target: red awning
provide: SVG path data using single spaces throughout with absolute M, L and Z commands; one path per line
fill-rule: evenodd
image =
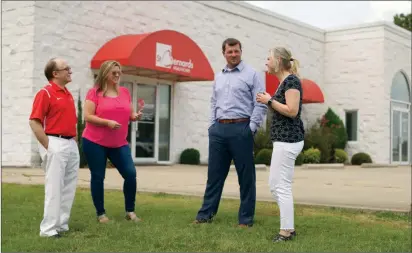
M 314 82 L 308 79 L 301 79 L 303 95 L 302 102 L 302 103 L 306 104 L 311 103 L 323 103 L 324 101 L 324 97 L 322 92 L 319 86 Z M 274 75 L 270 74 L 266 71 L 266 91 L 273 96 L 276 90 L 279 85 L 279 81 L 277 77 Z
M 154 78 L 170 80 L 181 82 L 186 81 L 210 81 L 214 80 L 214 73 L 205 55 L 196 43 L 184 34 L 170 30 L 163 30 L 150 33 L 133 35 L 123 35 L 112 39 L 102 46 L 91 60 L 91 69 L 99 69 L 102 63 L 107 60 L 116 60 L 121 64 L 123 73 Z

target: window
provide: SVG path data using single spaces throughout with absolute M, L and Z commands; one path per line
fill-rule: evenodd
M 348 137 L 348 141 L 357 141 L 358 121 L 358 112 L 356 111 L 346 111 L 345 114 L 345 118 L 346 124 L 345 124 Z
M 409 85 L 405 75 L 400 71 L 398 71 L 395 75 L 392 81 L 391 92 L 391 100 L 400 101 L 408 103 L 410 103 L 410 99 L 409 94 L 410 93 L 409 89 Z

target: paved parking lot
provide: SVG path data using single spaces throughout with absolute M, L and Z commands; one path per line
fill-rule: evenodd
M 298 167 L 295 172 L 293 188 L 295 203 L 361 208 L 385 210 L 409 211 L 411 207 L 411 166 L 380 168 L 363 168 L 351 166 L 343 169 L 305 169 Z M 175 165 L 171 166 L 137 166 L 138 182 L 138 191 L 171 193 L 202 196 L 205 188 L 207 173 L 207 166 L 194 166 Z M 28 184 L 44 184 L 44 172 L 39 169 L 2 168 L 2 183 L 8 182 Z M 257 200 L 272 201 L 267 181 L 269 172 L 258 170 L 257 175 Z M 236 172 L 231 170 L 226 181 L 222 197 L 231 198 L 239 198 L 239 189 Z M 106 188 L 121 189 L 123 184 L 122 179 L 116 169 L 108 169 L 105 182 Z M 89 187 L 90 174 L 88 169 L 80 169 L 78 187 Z

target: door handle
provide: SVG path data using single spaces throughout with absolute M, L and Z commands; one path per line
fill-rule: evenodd
M 132 122 L 132 131 L 135 131 L 136 135 L 136 138 L 140 137 L 139 136 L 138 126 L 138 122 L 137 121 L 133 121 L 135 122 Z

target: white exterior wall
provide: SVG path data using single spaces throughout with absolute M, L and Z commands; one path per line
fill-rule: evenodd
M 409 85 L 410 97 L 410 101 L 412 104 L 412 95 L 411 70 L 412 66 L 411 51 L 411 33 L 399 27 L 392 24 L 387 24 L 384 28 L 385 41 L 384 46 L 384 65 L 385 63 L 384 79 L 385 97 L 390 100 L 392 82 L 395 75 L 398 71 L 402 71 L 406 75 Z M 412 163 L 412 140 L 409 140 L 410 146 L 410 163 Z M 412 114 L 410 114 L 410 131 L 412 131 Z M 390 113 L 388 119 L 388 124 L 391 124 L 390 119 Z M 390 147 L 391 141 L 390 138 L 388 142 L 388 147 Z M 389 133 L 392 131 L 389 125 Z M 389 156 L 391 151 L 390 148 L 388 151 Z M 412 133 L 410 136 L 412 137 Z
M 307 128 L 330 107 L 344 120 L 344 109 L 359 109 L 359 142 L 349 144 L 349 155 L 361 151 L 370 153 L 375 162 L 389 163 L 390 124 L 389 119 L 389 102 L 391 81 L 396 70 L 403 69 L 411 81 L 410 33 L 392 25 L 379 23 L 327 32 L 241 2 L 132 2 L 68 1 L 30 2 L 2 1 L 2 19 L 3 39 L 2 48 L 3 72 L 2 114 L 3 120 L 2 139 L 2 166 L 36 166 L 39 162 L 37 142 L 28 125 L 28 119 L 34 94 L 47 82 L 42 71 L 48 59 L 56 56 L 65 58 L 73 69 L 73 81 L 68 87 L 76 99 L 80 91 L 84 99 L 86 90 L 93 86 L 93 75 L 90 69 L 90 61 L 99 48 L 112 38 L 125 34 L 135 34 L 167 29 L 176 30 L 189 36 L 202 49 L 216 74 L 226 63 L 221 53 L 221 42 L 228 37 L 238 38 L 242 43 L 244 60 L 263 73 L 268 49 L 275 46 L 288 46 L 302 65 L 301 74 L 303 78 L 308 78 L 319 84 L 325 96 L 325 104 L 314 104 L 304 105 L 303 119 Z M 212 82 L 194 82 L 190 83 L 179 83 L 174 86 L 173 97 L 171 158 L 175 162 L 184 148 L 196 148 L 201 152 L 201 162 L 206 162 L 208 155 L 208 139 L 207 132 Z
M 358 152 L 365 152 L 369 154 L 374 162 L 388 162 L 388 157 L 387 150 L 389 133 L 386 121 L 382 121 L 382 117 L 387 117 L 389 112 L 388 103 L 384 102 L 383 75 L 384 70 L 383 57 L 383 50 L 384 42 L 383 29 L 381 26 L 363 27 L 357 27 L 328 32 L 326 35 L 325 54 L 325 87 L 323 90 L 325 97 L 326 105 L 336 112 L 342 120 L 345 121 L 345 110 L 358 110 L 358 141 L 348 143 L 347 148 L 349 157 Z
M 323 81 L 323 44 L 324 36 L 321 30 L 297 23 L 283 17 L 277 18 L 272 14 L 265 14 L 248 5 L 229 2 L 213 2 L 198 3 L 190 3 L 198 10 L 192 15 L 197 16 L 198 22 L 194 19 L 194 25 L 202 35 L 191 34 L 194 27 L 190 27 L 186 30 L 179 30 L 196 41 L 208 58 L 216 74 L 226 63 L 221 51 L 221 44 L 226 37 L 237 37 L 242 43 L 243 59 L 264 74 L 266 60 L 269 48 L 279 45 L 288 45 L 295 57 L 300 61 L 303 68 L 301 70 L 302 76 L 309 78 L 322 85 Z M 209 124 L 210 109 L 209 111 L 212 83 L 197 84 L 193 83 L 183 83 L 176 85 L 174 106 L 173 147 L 175 162 L 183 149 L 193 147 L 200 151 L 202 163 L 206 163 L 208 156 L 208 135 L 207 128 Z M 203 21 L 203 31 L 199 26 Z
M 323 90 L 326 102 L 324 106 L 329 106 L 345 121 L 345 110 L 358 110 L 358 141 L 348 143 L 347 149 L 349 157 L 358 152 L 365 152 L 371 155 L 372 160 L 376 163 L 390 163 L 390 94 L 391 80 L 398 69 L 408 67 L 410 76 L 410 33 L 387 23 L 378 23 L 351 27 L 327 32 L 325 44 L 325 84 Z M 391 40 L 400 41 L 397 49 L 392 46 Z M 409 43 L 409 51 L 405 44 Z M 393 33 L 395 29 L 397 33 Z
M 73 69 L 72 82 L 67 86 L 76 99 L 80 87 L 84 96 L 86 90 L 94 84 L 90 67 L 90 61 L 99 48 L 109 40 L 119 35 L 152 32 L 164 29 L 176 30 L 187 35 L 198 44 L 205 54 L 216 73 L 226 64 L 221 53 L 221 44 L 224 39 L 231 36 L 238 38 L 243 44 L 243 59 L 258 70 L 264 71 L 268 48 L 280 45 L 289 45 L 295 57 L 300 60 L 303 67 L 302 75 L 315 81 L 322 85 L 323 67 L 323 48 L 324 34 L 322 30 L 264 11 L 247 4 L 232 2 L 142 2 L 58 1 L 38 1 L 30 4 L 30 22 L 21 15 L 28 11 L 18 2 L 7 2 L 3 4 L 3 10 L 8 6 L 15 9 L 14 14 L 7 14 L 9 19 L 4 19 L 4 26 L 8 26 L 11 32 L 17 33 L 20 23 L 16 22 L 17 17 L 30 25 L 18 40 L 25 40 L 23 44 L 15 43 L 16 37 L 5 37 L 3 43 L 13 44 L 16 54 L 13 59 L 16 67 L 13 74 L 4 71 L 5 80 L 14 80 L 5 86 L 14 94 L 4 105 L 9 107 L 12 100 L 21 110 L 6 111 L 5 119 L 10 123 L 5 123 L 3 132 L 5 143 L 3 158 L 3 165 L 37 165 L 39 160 L 36 148 L 37 143 L 28 126 L 28 120 L 33 96 L 46 82 L 43 72 L 44 65 L 49 58 L 57 56 L 65 58 Z M 175 85 L 174 93 L 172 137 L 172 160 L 176 161 L 181 151 L 186 148 L 196 148 L 200 151 L 202 163 L 207 161 L 208 141 L 207 131 L 209 114 L 209 104 L 212 87 L 212 82 L 198 82 L 196 83 L 179 83 Z M 23 75 L 21 71 L 17 71 L 22 65 L 27 73 Z M 11 55 L 7 48 L 3 56 Z M 21 131 L 22 135 L 17 135 L 17 130 Z M 20 52 L 30 50 L 30 53 Z
M 2 134 L 1 138 L 2 146 L 2 166 L 31 166 L 31 154 L 33 149 L 32 134 L 29 125 L 29 118 L 33 95 L 33 79 L 34 75 L 33 71 L 35 61 L 33 49 L 33 44 L 35 20 L 35 1 L 16 2 L 2 1 L 2 63 L 2 95 L 1 99 L 2 109 Z

